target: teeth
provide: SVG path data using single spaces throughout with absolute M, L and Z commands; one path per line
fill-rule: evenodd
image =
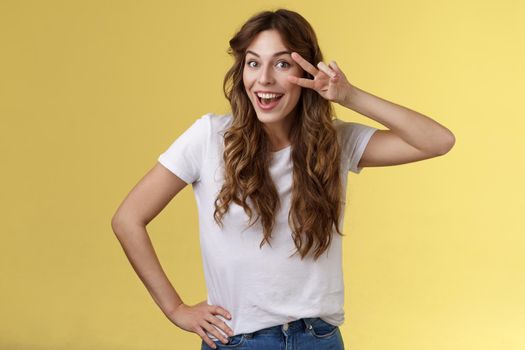
M 282 94 L 263 93 L 257 93 L 257 94 L 259 97 L 267 99 L 274 98 L 282 96 Z

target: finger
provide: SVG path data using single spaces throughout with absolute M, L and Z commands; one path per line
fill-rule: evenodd
M 328 63 L 329 68 L 331 68 L 331 70 L 335 72 L 335 75 L 330 79 L 335 80 L 339 77 L 338 70 L 337 72 L 336 68 L 334 64 L 334 61 L 330 61 L 329 65 Z
M 332 81 L 336 81 L 342 77 L 344 77 L 344 74 L 339 67 L 338 67 L 336 62 L 335 61 L 331 61 L 329 65 L 335 72 L 336 76 L 332 78 Z
M 219 306 L 214 306 L 211 311 L 211 312 L 215 314 L 219 314 L 223 316 L 228 319 L 231 319 L 231 314 L 223 308 Z
M 231 328 L 229 328 L 227 324 L 223 321 L 216 317 L 212 315 L 208 320 L 212 323 L 220 328 L 224 333 L 230 335 L 228 336 L 233 336 L 233 332 Z
M 211 318 L 205 317 L 205 320 L 202 325 L 208 332 L 208 333 L 212 334 L 218 339 L 225 344 L 229 343 L 228 337 L 227 337 L 220 332 L 219 331 L 216 327 L 211 324 L 213 321 Z M 213 317 L 215 316 L 210 316 Z
M 204 341 L 209 346 L 214 349 L 218 348 L 217 347 L 215 343 L 209 338 L 202 328 L 199 327 L 196 331 L 196 332 Z
M 302 57 L 297 53 L 296 52 L 292 52 L 291 56 L 302 68 L 313 76 L 317 76 L 318 71 L 313 65 Z
M 323 62 L 319 62 L 317 66 L 318 66 L 319 69 L 329 76 L 333 78 L 335 76 L 335 72 Z
M 342 73 L 338 66 L 337 65 L 335 61 L 330 61 L 329 66 L 333 70 L 337 73 Z
M 289 82 L 293 83 L 306 88 L 310 88 L 313 89 L 314 87 L 314 81 L 310 79 L 302 78 L 290 75 L 287 78 Z

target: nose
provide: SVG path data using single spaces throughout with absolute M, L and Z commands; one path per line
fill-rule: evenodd
M 260 84 L 266 85 L 267 84 L 271 84 L 273 81 L 273 76 L 271 71 L 271 67 L 267 66 L 266 67 L 261 69 L 260 72 L 259 78 L 258 79 Z

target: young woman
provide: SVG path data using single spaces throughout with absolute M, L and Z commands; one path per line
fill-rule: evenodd
M 231 113 L 224 115 L 206 114 L 199 118 L 160 155 L 157 163 L 133 189 L 118 209 L 112 221 L 113 228 L 131 264 L 165 315 L 177 326 L 200 335 L 202 348 L 271 349 L 345 349 L 339 328 L 344 320 L 343 302 L 344 290 L 341 260 L 341 241 L 348 170 L 358 174 L 363 167 L 401 164 L 443 155 L 454 145 L 454 136 L 449 130 L 428 117 L 370 94 L 352 85 L 334 61 L 325 65 L 314 31 L 308 22 L 296 12 L 282 9 L 258 13 L 248 20 L 229 42 L 234 61 L 224 80 L 224 92 L 231 105 Z M 186 184 L 192 184 L 199 211 L 200 240 L 208 300 L 191 306 L 183 303 L 163 271 L 148 237 L 146 226 Z M 367 116 L 389 128 L 384 130 L 357 123 L 341 121 L 335 117 L 332 103 L 337 103 Z

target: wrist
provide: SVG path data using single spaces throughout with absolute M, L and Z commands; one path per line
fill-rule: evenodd
M 352 109 L 354 108 L 354 102 L 358 94 L 359 90 L 358 88 L 350 84 L 346 92 L 344 99 L 341 104 L 345 107 Z
M 166 308 L 166 310 L 164 313 L 167 315 L 172 315 L 177 311 L 180 306 L 185 305 L 183 301 L 181 300 L 178 301 Z

